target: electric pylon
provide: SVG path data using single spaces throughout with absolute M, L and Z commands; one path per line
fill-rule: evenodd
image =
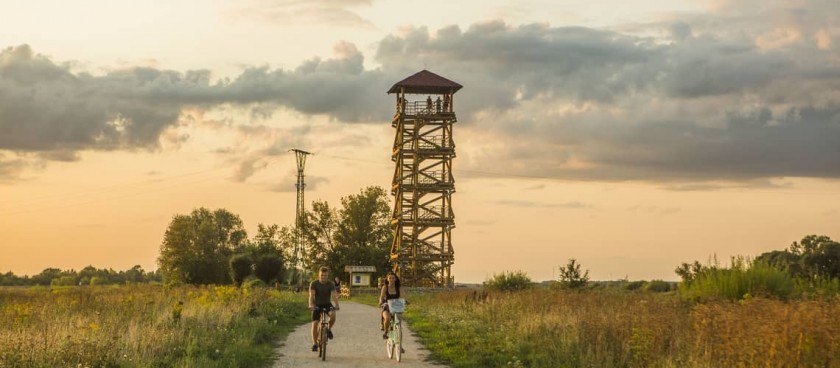
M 295 237 L 294 252 L 292 256 L 294 265 L 297 272 L 298 284 L 302 286 L 304 271 L 305 269 L 304 264 L 305 246 L 302 240 L 302 232 L 305 225 L 305 202 L 304 198 L 305 184 L 304 175 L 306 156 L 312 154 L 299 149 L 291 149 L 290 152 L 294 152 L 296 156 L 297 168 L 297 177 L 296 188 L 297 196 L 295 226 Z

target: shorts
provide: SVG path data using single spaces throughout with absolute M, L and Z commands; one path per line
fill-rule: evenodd
M 321 305 L 316 305 L 315 309 L 312 312 L 312 321 L 319 321 L 320 319 L 321 311 L 324 310 L 333 310 L 334 308 L 332 304 L 330 303 L 331 304 Z

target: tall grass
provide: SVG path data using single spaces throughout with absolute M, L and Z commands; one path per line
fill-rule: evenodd
M 786 271 L 762 262 L 753 263 L 742 258 L 734 258 L 730 268 L 710 267 L 696 275 L 693 281 L 681 283 L 679 290 L 681 295 L 688 299 L 695 300 L 723 299 L 730 300 L 739 300 L 748 295 L 753 296 L 764 296 L 787 299 L 793 296 L 797 291 L 796 280 Z
M 307 319 L 305 296 L 278 292 L 267 288 L 241 289 L 230 287 L 195 287 L 187 286 L 172 288 L 148 285 L 123 286 L 44 288 L 0 288 L 0 367 L 262 367 L 272 360 L 273 344 L 277 337 Z
M 432 353 L 432 357 L 458 367 L 739 367 L 840 367 L 840 325 L 831 318 L 840 314 L 840 299 L 801 301 L 785 301 L 753 297 L 739 303 L 721 301 L 699 304 L 683 301 L 676 293 L 621 292 L 609 289 L 582 292 L 540 289 L 515 293 L 451 292 L 425 296 L 412 296 L 413 304 L 407 311 L 408 321 Z

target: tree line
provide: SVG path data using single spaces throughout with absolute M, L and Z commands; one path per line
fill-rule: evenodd
M 33 286 L 37 285 L 46 286 L 96 285 L 123 284 L 138 283 L 161 282 L 161 276 L 157 271 L 147 272 L 138 264 L 125 271 L 116 271 L 112 269 L 98 269 L 92 266 L 88 266 L 78 271 L 72 269 L 68 270 L 63 270 L 56 268 L 47 268 L 40 273 L 32 276 L 18 276 L 10 272 L 0 275 L 0 286 Z
M 342 197 L 340 207 L 332 207 L 325 201 L 313 201 L 302 220 L 299 228 L 293 225 L 284 226 L 259 224 L 255 236 L 249 239 L 241 219 L 226 209 L 211 210 L 204 208 L 194 209 L 190 215 L 175 215 L 166 230 L 158 258 L 159 270 L 165 282 L 195 284 L 241 284 L 249 280 L 272 283 L 303 284 L 308 277 L 294 270 L 296 264 L 302 264 L 304 273 L 313 273 L 322 266 L 327 266 L 334 275 L 342 275 L 345 265 L 373 265 L 382 273 L 387 266 L 391 243 L 390 208 L 386 191 L 380 187 L 367 187 L 356 194 Z M 296 243 L 300 243 L 304 250 L 298 263 L 294 251 Z
M 253 237 L 249 237 L 242 220 L 239 216 L 224 208 L 212 210 L 202 207 L 194 209 L 190 214 L 174 214 L 164 233 L 157 262 L 159 269 L 148 273 L 138 265 L 128 270 L 98 269 L 90 265 L 79 271 L 48 268 L 33 276 L 18 276 L 10 272 L 0 275 L 0 286 L 117 284 L 159 282 L 175 284 L 241 284 L 246 281 L 263 283 L 302 284 L 322 266 L 328 267 L 334 275 L 344 278 L 344 265 L 362 265 L 375 266 L 382 274 L 387 269 L 391 243 L 389 198 L 383 188 L 372 186 L 362 189 L 359 193 L 343 197 L 339 206 L 332 206 L 326 201 L 313 201 L 301 222 L 301 227 L 259 224 Z M 305 250 L 299 263 L 304 267 L 303 272 L 295 271 L 294 246 L 299 242 Z

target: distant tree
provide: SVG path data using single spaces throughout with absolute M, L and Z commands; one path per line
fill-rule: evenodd
M 243 282 L 247 277 L 251 275 L 252 271 L 252 261 L 251 257 L 247 254 L 238 254 L 233 256 L 230 260 L 230 275 L 233 281 L 237 286 L 241 286 Z
M 269 284 L 273 281 L 282 282 L 282 276 L 284 269 L 283 261 L 280 254 L 264 254 L 257 257 L 254 264 L 254 274 L 258 279 L 262 280 L 265 284 Z
M 36 285 L 41 285 L 46 286 L 51 285 L 53 279 L 58 278 L 62 273 L 61 269 L 55 268 L 47 268 L 40 273 L 36 275 L 32 276 L 31 281 Z
M 331 208 L 327 202 L 323 201 L 313 201 L 311 211 L 307 211 L 300 230 L 300 238 L 305 245 L 307 252 L 303 255 L 305 266 L 317 267 L 323 264 L 332 264 L 336 265 L 341 262 L 338 258 L 338 247 L 334 239 L 336 230 L 338 226 L 338 215 L 337 210 Z
M 241 250 L 248 238 L 242 222 L 238 216 L 224 209 L 218 209 L 212 212 L 204 207 L 195 210 L 189 215 L 175 215 L 166 230 L 158 258 L 159 270 L 168 280 L 196 284 L 225 284 L 230 282 L 228 262 L 231 255 Z
M 697 276 L 703 272 L 706 267 L 702 265 L 699 261 L 693 261 L 695 262 L 690 264 L 684 262 L 674 270 L 679 275 L 684 283 L 689 284 L 696 279 Z
M 346 265 L 364 265 L 375 266 L 379 272 L 387 268 L 392 236 L 390 228 L 390 208 L 387 194 L 382 187 L 367 187 L 358 194 L 342 198 L 342 207 L 338 209 L 331 208 L 328 203 L 320 201 L 312 202 L 312 211 L 307 211 L 306 219 L 303 225 L 302 235 L 307 247 L 306 264 L 313 270 L 320 265 L 326 265 L 334 275 L 340 275 Z
M 120 273 L 123 283 L 139 283 L 144 281 L 145 276 L 145 272 L 143 268 L 139 265 L 135 265 L 130 269 L 124 272 Z
M 268 225 L 259 224 L 256 234 L 249 244 L 253 265 L 254 275 L 266 284 L 276 281 L 282 282 L 283 274 L 287 266 L 284 262 L 288 259 L 286 255 L 291 253 L 293 249 L 293 241 L 289 232 L 289 228 L 281 228 L 277 225 Z
M 756 260 L 785 270 L 793 276 L 812 282 L 822 278 L 826 280 L 840 278 L 840 244 L 824 235 L 808 235 L 799 242 L 793 242 L 788 249 L 766 252 L 758 256 Z
M 78 284 L 78 277 L 71 275 L 64 275 L 53 279 L 50 285 L 53 286 L 74 286 Z
M 390 226 L 391 212 L 387 194 L 383 188 L 371 186 L 364 189 L 358 194 L 342 198 L 342 208 L 339 212 L 339 221 L 335 239 L 339 247 L 339 259 L 341 263 L 337 265 L 330 265 L 334 275 L 343 272 L 344 265 L 366 265 L 375 266 L 380 272 L 388 267 L 392 235 Z
M 571 289 L 577 289 L 586 286 L 589 280 L 589 269 L 582 273 L 581 270 L 581 265 L 573 258 L 568 261 L 567 266 L 561 266 L 559 270 L 559 280 L 561 287 Z
M 827 236 L 821 235 L 810 235 L 803 238 L 799 243 L 795 242 L 790 246 L 791 252 L 800 256 L 803 272 L 806 278 L 810 280 L 840 278 L 840 243 L 834 241 Z

